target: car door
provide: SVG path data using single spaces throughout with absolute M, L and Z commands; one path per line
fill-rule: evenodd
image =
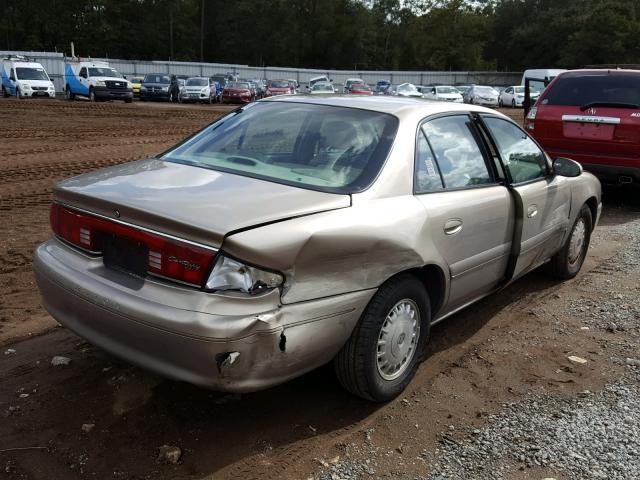
M 513 90 L 511 86 L 504 91 L 503 98 L 503 104 L 508 105 L 510 105 L 512 101 L 513 96 L 512 95 Z
M 570 185 L 567 178 L 553 175 L 548 157 L 529 135 L 512 121 L 492 115 L 481 115 L 482 122 L 488 131 L 490 138 L 505 170 L 509 185 L 516 203 L 516 219 L 514 237 L 514 247 L 508 275 L 512 280 L 521 276 L 540 265 L 560 249 L 565 235 L 569 227 L 569 219 L 571 203 Z
M 85 91 L 88 95 L 90 85 L 89 80 L 88 70 L 85 66 L 80 69 L 79 75 L 79 79 L 81 86 L 81 92 L 79 93 L 85 93 Z
M 420 126 L 417 133 L 414 193 L 426 210 L 425 242 L 432 244 L 449 267 L 450 287 L 449 295 L 443 314 L 465 305 L 491 291 L 505 279 L 511 250 L 515 212 L 514 201 L 507 187 L 498 179 L 494 168 L 484 148 L 473 120 L 468 114 L 450 114 L 425 120 Z

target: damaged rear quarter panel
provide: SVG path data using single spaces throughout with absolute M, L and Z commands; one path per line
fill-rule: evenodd
M 376 288 L 396 273 L 425 264 L 425 255 L 432 261 L 438 257 L 431 244 L 420 245 L 425 241 L 425 209 L 411 194 L 395 197 L 369 200 L 357 203 L 353 207 L 307 216 L 273 224 L 238 233 L 227 238 L 223 245 L 223 250 L 247 262 L 279 271 L 286 275 L 285 291 L 281 299 L 286 304 L 362 290 Z

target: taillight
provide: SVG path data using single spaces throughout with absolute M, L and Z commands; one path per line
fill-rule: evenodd
M 204 286 L 215 257 L 215 250 L 196 245 L 191 243 L 106 219 L 65 207 L 54 203 L 51 208 L 50 219 L 52 228 L 55 234 L 66 241 L 80 248 L 95 254 L 101 254 L 107 243 L 111 237 L 119 237 L 135 241 L 144 246 L 148 252 L 147 265 L 147 272 L 156 275 L 197 286 Z
M 537 107 L 533 106 L 529 111 L 525 119 L 525 129 L 530 130 L 534 130 L 535 128 L 535 124 L 534 122 L 536 117 L 537 111 Z

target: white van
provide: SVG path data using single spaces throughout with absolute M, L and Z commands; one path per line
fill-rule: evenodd
M 68 100 L 73 100 L 77 96 L 87 97 L 90 101 L 105 100 L 123 100 L 127 103 L 133 102 L 133 92 L 131 83 L 115 70 L 109 66 L 107 62 L 78 60 L 65 62 L 65 95 Z
M 529 69 L 524 72 L 521 82 L 521 86 L 525 86 L 525 80 L 530 78 L 530 86 L 534 88 L 537 92 L 542 92 L 551 81 L 558 75 L 566 71 L 566 69 Z
M 54 85 L 43 66 L 40 63 L 31 61 L 25 57 L 12 55 L 2 60 L 2 69 L 1 73 L 2 85 L 2 93 L 4 97 L 15 96 L 19 99 L 30 97 L 55 97 L 55 89 Z

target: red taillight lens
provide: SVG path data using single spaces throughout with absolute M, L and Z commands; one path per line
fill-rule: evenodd
M 199 286 L 203 286 L 206 281 L 215 257 L 215 250 L 202 247 L 186 242 L 164 236 L 74 210 L 58 204 L 53 204 L 50 213 L 51 226 L 55 234 L 70 243 L 85 250 L 98 254 L 102 252 L 105 242 L 112 236 L 121 237 L 141 243 L 148 249 L 147 269 L 148 273 Z

